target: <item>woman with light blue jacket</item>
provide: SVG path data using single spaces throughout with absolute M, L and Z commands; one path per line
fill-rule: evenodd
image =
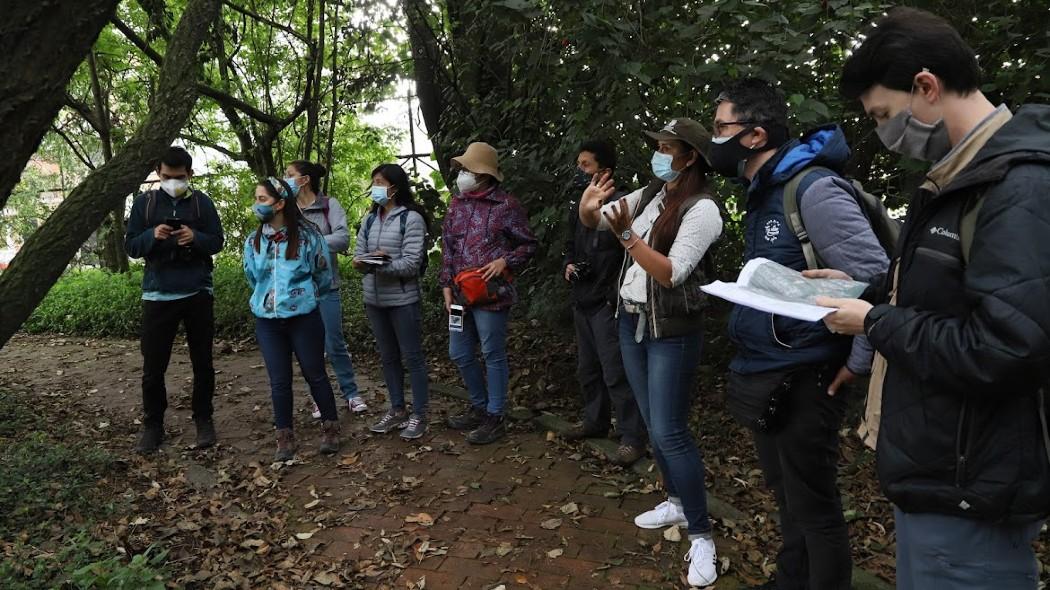
M 271 177 L 256 185 L 254 211 L 260 222 L 259 229 L 245 241 L 243 267 L 251 290 L 250 307 L 256 318 L 256 336 L 269 376 L 277 439 L 276 461 L 287 461 L 294 457 L 295 447 L 293 429 L 292 368 L 291 359 L 294 352 L 314 399 L 322 414 L 322 437 L 319 449 L 321 453 L 330 454 L 337 452 L 339 427 L 334 394 L 324 366 L 325 330 L 318 307 L 319 298 L 332 288 L 332 271 L 328 247 L 317 227 L 302 217 L 288 183 Z
M 376 433 L 387 433 L 399 428 L 402 439 L 418 439 L 427 431 L 428 379 L 422 342 L 420 281 L 426 267 L 425 243 L 429 219 L 425 211 L 414 199 L 407 174 L 397 164 L 384 164 L 373 170 L 371 194 L 374 203 L 370 212 L 362 222 L 355 249 L 354 267 L 364 273 L 363 292 L 367 316 L 370 321 L 380 355 L 391 407 L 384 417 L 369 429 Z M 404 374 L 406 367 L 410 377 L 413 401 L 411 414 L 406 407 L 404 392 Z M 385 263 L 379 265 L 362 262 L 361 257 L 373 253 L 373 260 L 386 259 Z

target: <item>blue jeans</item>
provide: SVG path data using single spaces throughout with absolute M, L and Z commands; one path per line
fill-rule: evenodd
M 620 343 L 625 371 L 650 437 L 654 457 L 660 469 L 668 496 L 680 498 L 688 524 L 688 533 L 694 535 L 711 533 L 712 527 L 708 512 L 705 485 L 705 470 L 702 457 L 688 426 L 689 412 L 693 395 L 694 378 L 700 361 L 703 337 L 702 331 L 683 336 L 651 339 L 647 333 L 640 344 L 634 340 L 639 315 L 627 313 L 620 309 Z
M 344 399 L 348 400 L 359 395 L 352 361 L 343 335 L 342 324 L 341 302 L 338 290 L 332 290 L 318 299 L 318 307 L 323 321 L 325 335 L 324 348 L 337 379 Z
M 409 372 L 413 400 L 412 409 L 415 414 L 425 417 L 428 406 L 428 375 L 422 343 L 421 309 L 420 302 L 407 305 L 391 307 L 383 307 L 366 305 L 365 310 L 375 336 L 377 348 L 381 358 L 384 377 L 392 409 L 405 409 L 404 382 L 405 368 Z
M 506 352 L 506 339 L 509 310 L 495 311 L 475 310 L 471 309 L 465 314 L 463 332 L 450 332 L 449 353 L 451 358 L 458 366 L 470 396 L 470 402 L 473 407 L 486 409 L 489 414 L 503 416 L 509 383 L 509 364 Z M 479 341 L 486 368 L 486 375 L 482 371 L 475 352 Z
M 1001 524 L 932 513 L 906 513 L 894 507 L 897 545 L 897 588 L 901 590 L 919 590 L 929 588 L 949 590 L 1033 590 L 1038 586 L 1038 568 L 1032 544 L 1042 528 L 1043 521 L 1019 524 Z
M 256 318 L 256 335 L 270 381 L 275 424 L 278 429 L 292 428 L 293 405 L 292 386 L 292 353 L 296 357 L 303 375 L 308 384 L 313 400 L 318 406 L 325 421 L 338 421 L 333 391 L 324 365 L 324 328 L 320 313 L 315 311 L 308 314 L 284 319 Z

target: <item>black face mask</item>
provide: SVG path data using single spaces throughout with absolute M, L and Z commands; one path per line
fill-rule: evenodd
M 710 160 L 712 169 L 720 175 L 731 178 L 742 176 L 742 170 L 746 160 L 759 151 L 746 147 L 740 143 L 739 138 L 755 129 L 749 126 L 729 138 L 719 137 L 713 137 L 711 141 Z
M 576 168 L 572 183 L 572 186 L 577 189 L 584 189 L 591 181 L 592 177 L 593 176 L 578 168 Z

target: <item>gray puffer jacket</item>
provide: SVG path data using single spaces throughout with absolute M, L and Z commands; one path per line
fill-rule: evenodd
M 380 249 L 391 257 L 390 263 L 364 275 L 363 282 L 364 301 L 368 305 L 383 307 L 393 307 L 413 304 L 420 300 L 419 272 L 423 261 L 426 230 L 423 216 L 402 206 L 397 206 L 382 218 L 376 213 L 370 213 L 363 218 L 355 247 L 355 258 Z M 376 214 L 374 221 L 369 225 L 369 218 Z
M 300 209 L 305 218 L 318 227 L 328 246 L 330 252 L 332 265 L 332 290 L 338 290 L 340 281 L 340 275 L 337 257 L 339 253 L 346 253 L 348 249 L 350 236 L 345 210 L 336 199 L 325 195 L 319 195 L 311 205 Z

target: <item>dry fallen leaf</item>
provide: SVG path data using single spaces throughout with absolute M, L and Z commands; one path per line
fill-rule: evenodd
M 300 540 L 307 540 L 311 538 L 315 533 L 316 531 L 313 532 L 305 532 L 297 533 L 296 532 L 295 537 Z
M 540 524 L 541 528 L 548 530 L 553 530 L 558 528 L 562 525 L 562 520 L 558 518 L 553 518 L 544 521 Z
M 512 544 L 508 542 L 501 542 L 495 551 L 498 557 L 502 557 L 512 552 L 513 548 Z
M 682 538 L 680 531 L 678 526 L 672 526 L 664 530 L 663 536 L 665 540 L 672 542 L 680 542 Z
M 305 510 L 306 509 L 311 509 L 321 503 L 321 499 L 316 499 L 304 505 Z
M 575 502 L 571 502 L 564 505 L 559 509 L 563 514 L 570 515 L 579 512 L 579 507 Z
M 560 557 L 564 553 L 564 549 L 560 548 L 556 548 L 547 552 L 547 557 L 553 559 Z
M 411 514 L 405 517 L 405 523 L 413 523 L 428 527 L 434 525 L 434 520 L 432 516 L 427 513 L 420 513 L 416 514 Z

